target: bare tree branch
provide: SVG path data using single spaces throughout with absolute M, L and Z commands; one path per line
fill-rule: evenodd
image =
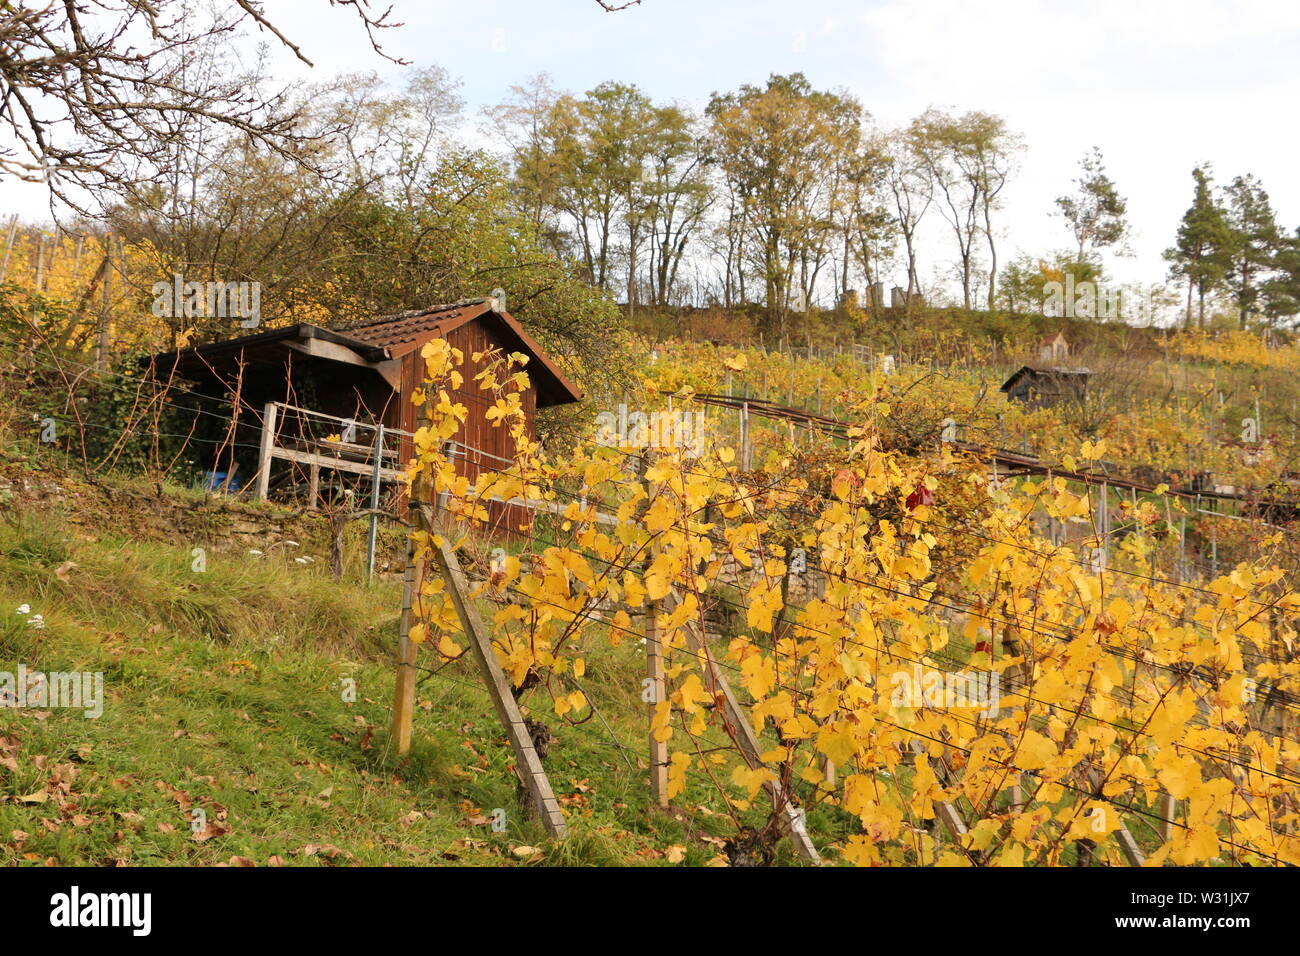
M 261 0 L 214 0 L 211 18 L 201 23 L 181 0 L 46 0 L 42 2 L 0 2 L 0 136 L 0 175 L 48 184 L 54 201 L 85 214 L 88 200 L 104 195 L 129 196 L 157 181 L 189 141 L 214 129 L 245 138 L 301 165 L 310 165 L 310 143 L 286 90 L 264 92 L 265 77 L 238 64 L 231 42 L 249 22 L 268 32 L 305 64 L 312 61 L 268 19 Z M 389 59 L 376 40 L 376 31 L 401 26 L 390 21 L 391 8 L 374 15 L 367 0 L 329 0 L 330 7 L 350 7 L 361 23 L 374 50 Z

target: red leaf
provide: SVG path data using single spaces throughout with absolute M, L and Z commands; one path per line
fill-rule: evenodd
M 912 493 L 906 500 L 906 507 L 909 511 L 914 510 L 920 506 L 931 506 L 933 503 L 933 496 L 930 490 L 924 483 L 920 483 Z

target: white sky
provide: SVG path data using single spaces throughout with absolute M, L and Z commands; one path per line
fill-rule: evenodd
M 504 99 L 510 87 L 544 70 L 559 88 L 581 92 L 608 78 L 636 84 L 653 97 L 701 107 L 711 93 L 762 81 L 772 72 L 803 71 L 817 88 L 843 88 L 856 95 L 883 126 L 903 123 L 929 106 L 999 113 L 1027 140 L 1022 170 L 1005 192 L 1000 259 L 1069 246 L 1070 238 L 1053 209 L 1053 198 L 1070 190 L 1080 156 L 1094 144 L 1102 148 L 1110 174 L 1129 201 L 1135 257 L 1107 262 L 1119 281 L 1159 282 L 1167 271 L 1161 257 L 1191 196 L 1191 167 L 1210 160 L 1220 183 L 1247 171 L 1261 178 L 1286 229 L 1300 225 L 1300 182 L 1292 175 L 1300 133 L 1292 119 L 1300 94 L 1300 4 L 1257 0 L 886 0 L 650 0 L 619 14 L 605 14 L 593 0 L 390 0 L 403 27 L 383 34 L 387 49 L 418 66 L 436 62 L 463 80 L 469 113 Z M 374 55 L 346 9 L 332 9 L 322 0 L 276 0 L 268 5 L 275 21 L 318 65 L 310 71 L 281 51 L 272 60 L 283 75 L 323 80 L 338 72 L 373 69 L 399 79 L 400 69 Z M 40 218 L 46 208 L 39 188 L 0 181 L 0 209 Z M 929 275 L 951 255 L 940 241 L 938 218 L 921 267 Z

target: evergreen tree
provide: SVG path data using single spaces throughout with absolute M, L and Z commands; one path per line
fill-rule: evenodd
M 1075 181 L 1079 188 L 1075 196 L 1060 196 L 1055 203 L 1071 229 L 1077 244 L 1077 262 L 1084 263 L 1090 249 L 1096 250 L 1119 243 L 1128 232 L 1127 214 L 1127 202 L 1119 193 L 1113 181 L 1106 175 L 1100 150 L 1095 147 L 1079 162 L 1083 174 Z
M 1208 163 L 1193 168 L 1195 187 L 1194 200 L 1181 221 L 1174 246 L 1164 252 L 1164 256 L 1171 264 L 1171 276 L 1187 280 L 1186 325 L 1190 327 L 1192 322 L 1194 294 L 1199 304 L 1197 325 L 1204 326 L 1206 294 L 1221 286 L 1231 266 L 1232 231 L 1227 214 L 1215 195 Z
M 1263 312 L 1274 322 L 1281 318 L 1300 315 L 1300 227 L 1293 234 L 1280 236 L 1270 264 L 1274 270 L 1272 276 L 1263 284 Z
M 1263 285 L 1278 248 L 1280 234 L 1267 194 L 1254 176 L 1237 176 L 1226 190 L 1228 221 L 1232 231 L 1232 242 L 1230 252 L 1231 267 L 1226 278 L 1227 284 L 1238 310 L 1240 327 L 1244 329 L 1250 315 L 1258 311 L 1263 293 Z

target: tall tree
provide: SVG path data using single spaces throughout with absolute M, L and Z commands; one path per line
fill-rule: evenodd
M 1263 312 L 1274 322 L 1282 318 L 1293 317 L 1300 313 L 1300 227 L 1293 234 L 1280 236 L 1271 264 L 1273 271 L 1271 277 L 1265 282 L 1263 290 Z
M 1119 193 L 1115 184 L 1106 173 L 1102 155 L 1098 147 L 1094 147 L 1080 162 L 1081 175 L 1075 180 L 1077 189 L 1074 195 L 1058 197 L 1055 202 L 1060 213 L 1066 221 L 1076 241 L 1078 262 L 1083 263 L 1090 252 L 1113 246 L 1122 241 L 1128 233 L 1127 202 Z
M 636 301 L 640 253 L 648 235 L 653 176 L 650 171 L 657 147 L 657 125 L 663 117 L 646 95 L 635 86 L 606 81 L 579 98 L 569 94 L 547 97 L 548 88 L 537 85 L 514 93 L 513 100 L 491 111 L 500 128 L 522 132 L 528 145 L 513 149 L 517 187 L 536 223 L 547 219 L 549 207 L 569 231 L 591 283 L 611 292 L 618 286 L 619 265 L 626 264 L 624 288 L 631 303 Z
M 983 217 L 983 229 L 989 251 L 989 283 L 986 303 L 989 311 L 995 311 L 998 259 L 992 213 L 999 208 L 1001 193 L 1015 170 L 1016 157 L 1024 148 L 1022 138 L 1008 130 L 1002 118 L 983 113 L 970 113 L 963 119 L 971 144 L 970 173 L 980 184 L 980 204 Z
M 905 318 L 910 323 L 912 302 L 919 289 L 918 260 L 918 237 L 920 225 L 934 201 L 934 186 L 927 164 L 921 161 L 908 144 L 906 129 L 883 139 L 883 151 L 886 161 L 884 176 L 887 190 L 892 200 L 894 220 L 903 243 L 907 282 Z
M 1171 264 L 1171 275 L 1187 281 L 1186 326 L 1191 327 L 1193 316 L 1193 296 L 1199 301 L 1198 326 L 1204 326 L 1206 295 L 1221 285 L 1231 266 L 1232 231 L 1227 214 L 1215 194 L 1208 163 L 1193 168 L 1194 200 L 1181 221 L 1174 246 L 1165 251 L 1164 256 Z
M 1252 175 L 1236 177 L 1226 189 L 1228 223 L 1231 229 L 1230 263 L 1226 283 L 1238 310 L 1239 326 L 1244 329 L 1250 316 L 1259 310 L 1263 285 L 1279 245 L 1280 233 L 1268 195 L 1258 180 Z
M 556 208 L 561 169 L 552 121 L 560 97 L 547 74 L 540 73 L 523 84 L 511 86 L 508 100 L 484 110 L 498 136 L 505 141 L 513 164 L 513 183 L 519 207 L 539 231 L 547 236 L 557 252 L 562 250 L 559 227 L 552 221 Z
M 907 131 L 908 145 L 915 158 L 925 169 L 941 214 L 952 230 L 957 243 L 957 263 L 964 308 L 972 308 L 972 286 L 976 239 L 979 233 L 979 197 L 978 186 L 968 181 L 954 160 L 963 147 L 958 120 L 945 112 L 932 108 L 913 120 Z
M 777 332 L 783 336 L 796 278 L 805 298 L 826 255 L 832 220 L 830 213 L 844 169 L 844 161 L 860 142 L 863 114 L 860 104 L 845 94 L 814 90 L 802 73 L 786 76 L 772 75 L 764 87 L 744 85 L 736 93 L 714 94 L 706 110 L 714 153 L 744 217 L 747 249 L 760 274 L 770 321 L 775 321 Z
M 994 304 L 996 270 L 996 247 L 991 219 L 1001 192 L 1011 173 L 1014 157 L 1020 148 L 1018 137 L 1010 132 L 1001 118 L 981 112 L 971 112 L 959 117 L 932 108 L 913 121 L 907 132 L 908 144 L 916 158 L 926 168 L 942 214 L 952 229 L 957 242 L 959 271 L 965 309 L 972 309 L 976 259 L 975 245 L 982 234 L 993 258 L 993 271 L 990 275 L 989 306 Z
M 846 179 L 846 197 L 842 205 L 843 223 L 842 227 L 844 248 L 839 292 L 842 301 L 849 293 L 850 267 L 856 263 L 868 291 L 880 280 L 883 264 L 892 254 L 896 231 L 893 217 L 887 205 L 886 179 L 890 160 L 879 148 L 879 140 L 867 141 L 853 154 Z
M 708 176 L 709 161 L 705 144 L 698 132 L 696 119 L 680 107 L 670 105 L 657 109 L 652 129 L 649 162 L 643 178 L 649 245 L 647 280 L 651 301 L 657 305 L 667 305 L 677 283 L 679 269 L 688 247 L 713 201 L 713 192 Z

